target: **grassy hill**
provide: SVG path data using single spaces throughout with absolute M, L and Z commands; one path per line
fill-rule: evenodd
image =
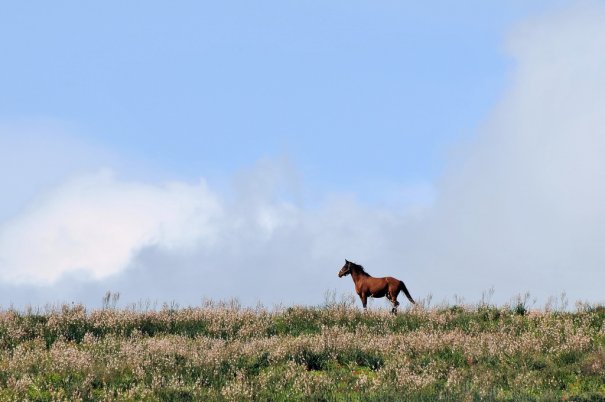
M 511 307 L 478 306 L 418 307 L 401 312 L 396 317 L 383 310 L 363 312 L 347 303 L 333 303 L 320 307 L 296 307 L 268 310 L 263 308 L 245 309 L 234 303 L 209 303 L 203 307 L 187 308 L 165 307 L 156 311 L 108 308 L 90 311 L 79 305 L 69 305 L 38 311 L 0 310 L 0 400 L 262 400 L 281 401 L 304 400 L 355 400 L 372 401 L 395 400 L 605 400 L 605 307 L 580 304 L 574 312 L 529 311 L 522 305 Z

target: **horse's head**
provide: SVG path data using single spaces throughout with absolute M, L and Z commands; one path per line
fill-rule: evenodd
M 339 277 L 342 277 L 347 275 L 351 273 L 352 265 L 353 264 L 349 261 L 345 259 L 345 263 L 343 267 L 341 269 L 338 274 Z

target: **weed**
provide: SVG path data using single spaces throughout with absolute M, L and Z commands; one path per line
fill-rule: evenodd
M 296 306 L 269 311 L 262 307 L 247 310 L 234 301 L 219 303 L 208 301 L 201 307 L 182 308 L 175 304 L 166 305 L 159 310 L 117 309 L 118 298 L 108 293 L 102 310 L 89 311 L 76 304 L 23 312 L 12 310 L 0 311 L 0 400 L 270 400 L 274 401 L 339 400 L 366 401 L 397 400 L 603 400 L 605 396 L 605 307 L 581 304 L 575 313 L 566 309 L 565 299 L 542 312 L 530 311 L 529 295 L 518 296 L 510 306 L 496 307 L 490 303 L 491 293 L 474 307 L 457 298 L 455 306 L 417 307 L 392 316 L 385 309 L 362 312 L 344 299 L 340 301 L 330 293 L 321 307 Z

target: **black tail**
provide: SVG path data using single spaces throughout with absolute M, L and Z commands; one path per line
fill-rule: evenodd
M 412 304 L 416 304 L 409 292 L 403 281 L 400 281 L 399 288 L 401 290 L 402 290 L 408 299 Z

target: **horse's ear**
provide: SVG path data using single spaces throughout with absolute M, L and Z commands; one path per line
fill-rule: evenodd
M 349 263 L 350 262 L 346 259 L 345 258 L 345 263 Z

